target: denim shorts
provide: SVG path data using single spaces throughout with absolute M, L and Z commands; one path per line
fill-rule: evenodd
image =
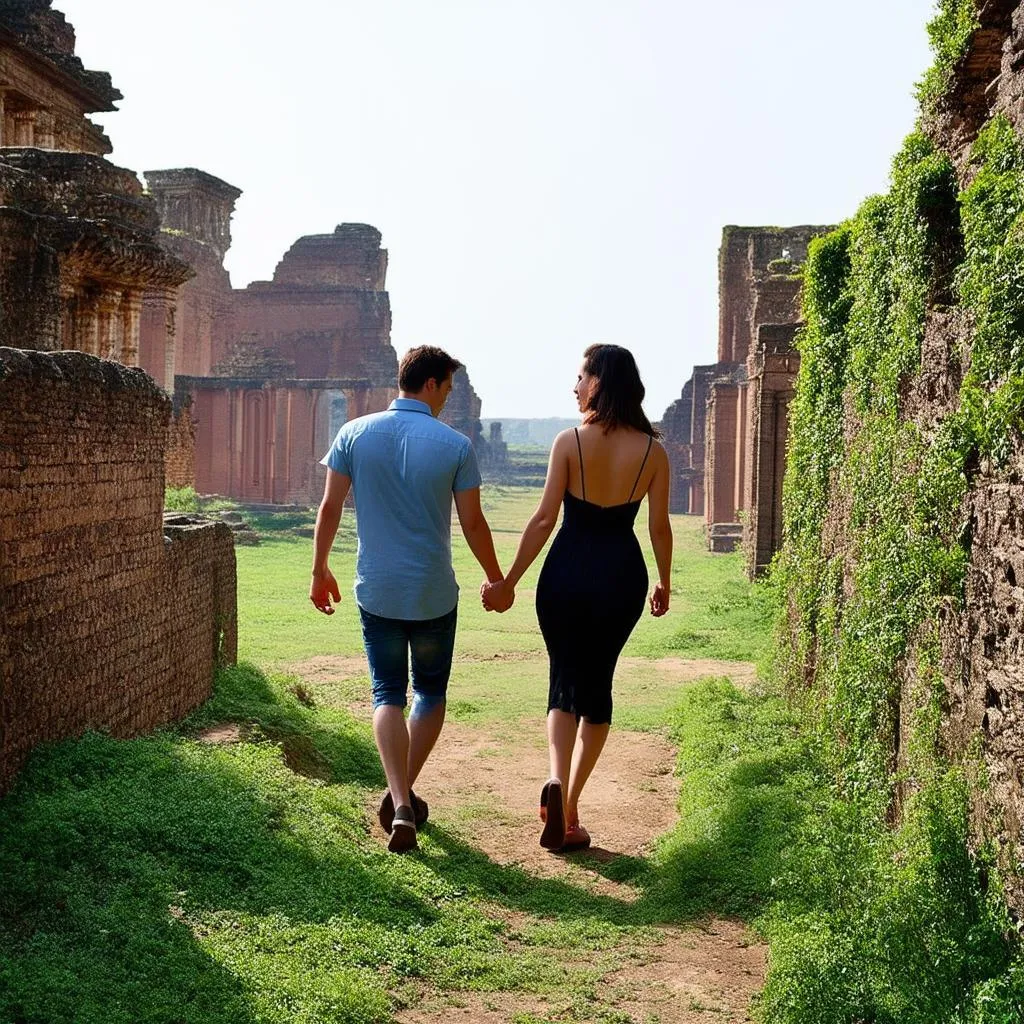
M 374 710 L 383 705 L 406 707 L 410 655 L 411 659 L 413 699 L 412 715 L 425 714 L 445 703 L 452 664 L 457 617 L 457 606 L 450 612 L 437 618 L 426 620 L 406 620 L 381 617 L 360 608 L 364 644 L 370 669 Z

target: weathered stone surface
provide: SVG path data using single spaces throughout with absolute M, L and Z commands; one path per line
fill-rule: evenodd
M 390 343 L 391 311 L 385 284 L 387 252 L 380 248 L 380 232 L 367 225 L 341 224 L 332 235 L 307 236 L 298 240 L 278 265 L 272 282 L 256 282 L 234 294 L 234 331 L 236 340 L 254 350 L 269 352 L 290 363 L 290 377 L 305 379 L 343 377 L 365 377 L 374 387 L 394 391 L 397 374 L 397 357 Z
M 148 288 L 176 289 L 190 274 L 188 266 L 164 250 L 157 242 L 158 221 L 152 202 L 145 197 L 136 176 L 94 155 L 29 149 L 0 149 L 0 344 L 39 350 L 75 349 L 133 365 L 137 364 L 143 292 Z
M 799 319 L 800 265 L 805 261 L 809 240 L 832 229 L 823 225 L 802 225 L 788 228 L 725 226 L 719 254 L 720 312 L 717 363 L 695 367 L 691 380 L 685 384 L 680 398 L 668 408 L 660 421 L 672 470 L 671 511 L 704 516 L 709 547 L 713 550 L 733 550 L 742 535 L 751 575 L 763 571 L 781 537 L 781 486 L 788 404 L 799 363 L 792 342 L 793 327 Z M 724 527 L 744 520 L 743 531 Z
M 501 423 L 492 423 L 488 437 L 484 437 L 484 431 L 480 418 L 482 403 L 471 382 L 467 370 L 463 366 L 453 375 L 453 387 L 439 418 L 465 435 L 472 441 L 482 471 L 491 479 L 500 479 L 508 468 L 507 444 L 502 440 Z
M 134 735 L 181 716 L 208 697 L 216 665 L 234 660 L 236 650 L 235 565 L 230 529 L 220 524 L 165 525 L 163 521 L 163 450 L 171 402 L 143 372 L 77 352 L 43 353 L 0 348 L 0 675 L 0 790 L 6 786 L 32 746 L 99 727 L 121 736 Z
M 726 226 L 719 255 L 720 297 L 718 372 L 709 383 L 705 437 L 705 517 L 709 545 L 718 550 L 727 548 L 731 538 L 741 535 L 751 577 L 764 571 L 781 539 L 781 495 L 788 407 L 800 362 L 791 340 L 800 315 L 800 273 L 811 238 L 831 231 L 830 226 L 802 225 L 787 228 Z M 743 521 L 742 532 L 711 527 Z
M 225 358 L 227 341 L 232 337 L 232 290 L 229 276 L 222 263 L 230 243 L 230 218 L 240 190 L 202 171 L 190 168 L 145 172 L 145 178 L 161 225 L 160 242 L 165 249 L 192 268 L 193 277 L 173 293 L 161 288 L 148 291 L 144 299 L 139 363 L 169 392 L 174 392 L 174 374 L 209 375 L 214 364 Z
M 710 384 L 723 370 L 718 364 L 695 366 L 690 380 L 684 385 L 681 397 L 668 407 L 660 423 L 665 448 L 670 460 L 671 476 L 670 511 L 678 513 L 704 516 L 705 512 L 705 455 L 707 407 Z
M 110 152 L 110 142 L 104 133 L 86 117 L 86 113 L 115 110 L 114 102 L 122 97 L 105 73 L 86 70 L 75 54 L 75 33 L 61 13 L 52 10 L 50 0 L 0 0 L 0 77 L 4 84 L 0 97 L 0 146 L 22 146 L 105 154 Z
M 301 237 L 279 263 L 273 280 L 233 290 L 222 261 L 230 242 L 230 218 L 239 189 L 196 169 L 147 171 L 146 179 L 163 219 L 162 244 L 193 267 L 196 276 L 178 293 L 154 289 L 145 300 L 141 346 L 142 364 L 175 395 L 175 420 L 168 452 L 168 477 L 181 486 L 191 468 L 193 485 L 202 493 L 216 493 L 252 502 L 315 502 L 323 489 L 323 469 L 317 464 L 345 419 L 384 409 L 396 393 L 397 359 L 390 342 L 390 306 L 385 284 L 387 261 L 379 230 L 364 224 L 340 224 L 332 234 Z

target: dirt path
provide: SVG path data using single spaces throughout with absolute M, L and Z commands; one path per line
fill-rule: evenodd
M 539 847 L 538 792 L 548 770 L 543 718 L 538 717 L 479 726 L 450 720 L 415 789 L 429 802 L 431 819 L 456 832 L 497 864 L 515 867 L 539 878 L 562 879 L 580 890 L 626 902 L 636 901 L 640 892 L 633 885 L 612 880 L 602 868 L 621 857 L 639 858 L 675 823 L 679 780 L 673 772 L 677 753 L 663 735 L 614 729 L 583 798 L 583 820 L 595 843 L 589 855 L 553 855 Z M 519 993 L 438 992 L 420 985 L 396 1018 L 402 1024 L 445 1024 L 453 1020 L 483 1024 L 557 1020 L 607 1022 L 611 1024 L 737 1024 L 748 1021 L 750 1001 L 763 985 L 767 951 L 741 923 L 711 918 L 688 927 L 661 926 L 643 943 L 634 939 L 582 965 L 600 973 L 590 1017 L 567 999 Z M 738 663 L 668 658 L 657 661 L 622 659 L 620 668 L 654 668 L 659 679 L 674 686 L 708 675 L 728 675 L 741 687 L 754 680 L 753 666 Z M 365 662 L 355 658 L 320 658 L 292 669 L 312 684 L 365 674 Z M 526 915 L 493 908 L 513 936 Z M 359 701 L 352 711 L 368 717 L 370 707 Z M 367 803 L 367 815 L 374 822 L 377 803 Z M 383 845 L 387 837 L 374 830 Z

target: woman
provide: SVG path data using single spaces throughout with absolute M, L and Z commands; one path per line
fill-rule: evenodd
M 612 715 L 612 679 L 618 656 L 642 613 L 648 585 L 647 569 L 633 527 L 643 496 L 648 496 L 649 530 L 660 577 L 649 599 L 651 614 L 660 617 L 669 609 L 672 535 L 668 514 L 669 460 L 641 406 L 645 393 L 632 353 L 616 345 L 594 345 L 586 350 L 574 390 L 583 419 L 580 427 L 561 432 L 553 443 L 543 495 L 520 540 L 515 560 L 503 582 L 481 588 L 485 608 L 503 610 L 514 600 L 514 588 L 547 541 L 557 521 L 559 505 L 564 503 L 563 524 L 544 562 L 535 596 L 538 618 L 551 663 L 547 724 L 551 777 L 541 791 L 542 847 L 558 851 L 589 847 L 591 838 L 579 821 L 578 800 L 606 742 Z

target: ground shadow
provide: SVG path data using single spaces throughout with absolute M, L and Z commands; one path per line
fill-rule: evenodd
M 539 878 L 515 866 L 501 865 L 434 821 L 430 834 L 447 856 L 434 867 L 448 879 L 512 910 L 560 918 L 595 918 L 617 925 L 685 924 L 712 916 L 727 916 L 749 921 L 772 897 L 772 880 L 787 869 L 797 830 L 807 811 L 807 805 L 786 781 L 800 765 L 798 754 L 781 748 L 755 762 L 739 762 L 723 775 L 712 827 L 693 837 L 685 820 L 645 858 L 620 854 L 600 848 L 557 854 L 602 877 L 631 887 L 639 895 L 630 901 L 591 892 L 563 880 Z

